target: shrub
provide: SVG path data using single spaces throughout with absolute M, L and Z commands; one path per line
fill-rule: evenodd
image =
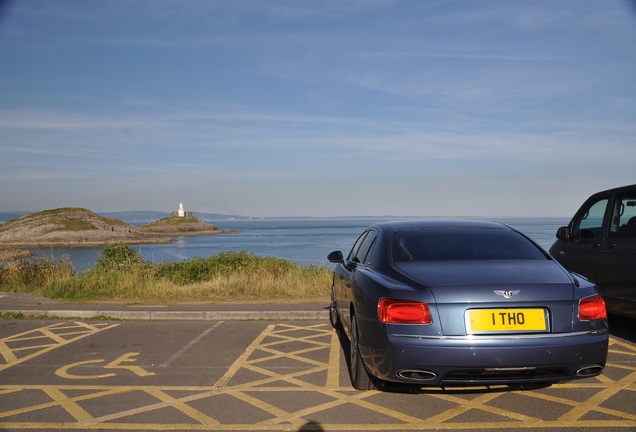
M 324 267 L 304 266 L 282 259 L 259 257 L 245 251 L 235 252 L 224 252 L 206 259 L 198 258 L 180 262 L 146 263 L 138 252 L 126 245 L 115 245 L 104 248 L 94 268 L 76 275 L 69 261 L 24 260 L 10 266 L 0 266 L 0 284 L 4 290 L 36 293 L 47 297 L 80 300 L 108 300 L 132 302 L 156 301 L 163 302 L 234 301 L 268 301 L 328 298 L 331 281 L 331 271 Z
M 129 272 L 140 268 L 145 265 L 140 253 L 129 246 L 124 244 L 117 244 L 115 245 L 107 246 L 102 249 L 100 256 L 93 270 L 97 272 L 109 272 L 116 271 Z
M 36 258 L 24 258 L 0 267 L 0 284 L 3 290 L 13 290 L 31 292 L 36 292 L 43 286 L 57 280 L 67 280 L 75 276 L 76 274 L 71 262 L 67 259 L 51 260 Z

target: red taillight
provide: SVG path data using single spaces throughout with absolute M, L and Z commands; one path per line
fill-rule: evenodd
M 604 300 L 599 296 L 593 296 L 595 297 L 584 298 L 579 301 L 579 310 L 578 312 L 579 320 L 584 321 L 596 320 L 603 319 L 607 318 L 607 314 Z
M 427 304 L 423 302 L 384 298 L 379 301 L 378 308 L 378 316 L 381 322 L 386 323 L 417 324 L 432 324 L 432 319 L 431 314 Z

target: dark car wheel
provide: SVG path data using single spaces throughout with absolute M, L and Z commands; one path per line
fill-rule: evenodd
M 338 314 L 334 288 L 332 286 L 331 297 L 331 302 L 329 308 L 329 316 L 330 322 L 333 328 L 337 330 L 342 330 L 342 324 Z
M 350 373 L 352 385 L 356 390 L 371 390 L 375 389 L 374 381 L 368 373 L 365 367 L 359 352 L 358 341 L 358 336 L 357 321 L 355 315 L 351 317 L 350 357 Z

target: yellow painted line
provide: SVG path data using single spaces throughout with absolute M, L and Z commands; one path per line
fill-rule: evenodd
M 636 381 L 636 371 L 616 381 L 586 400 L 579 404 L 568 412 L 562 415 L 558 420 L 566 422 L 569 422 L 577 420 L 592 410 L 596 410 L 599 404 L 604 402 L 617 393 Z M 632 420 L 636 420 L 636 415 L 625 414 L 621 416 Z
M 66 410 L 70 414 L 78 421 L 88 420 L 86 419 L 92 418 L 92 416 L 82 408 L 74 401 L 63 393 L 58 389 L 52 388 L 47 388 L 43 391 L 58 403 L 57 404 Z
M 240 391 L 233 391 L 231 390 L 227 393 L 251 405 L 264 411 L 271 415 L 275 416 L 276 420 L 292 418 L 296 418 L 296 416 L 280 408 L 254 397 Z M 273 420 L 269 419 L 262 422 L 256 424 L 262 424 L 266 423 L 271 424 Z
M 39 329 L 39 330 L 45 338 L 53 340 L 53 344 L 59 344 L 59 345 L 63 344 L 68 341 L 61 335 L 59 335 L 53 331 L 49 328 L 41 328 L 43 329 Z M 74 336 L 77 333 L 73 333 Z
M 16 362 L 18 359 L 13 350 L 2 340 L 0 340 L 0 355 L 4 360 L 6 364 L 10 364 Z
M 613 348 L 610 351 L 619 353 L 624 354 L 632 354 L 636 355 L 636 346 L 629 344 L 631 343 L 624 342 L 612 337 L 610 337 L 610 339 L 609 346 Z M 619 350 L 615 350 L 613 349 L 619 347 L 624 349 L 627 351 Z
M 136 361 L 136 357 L 141 353 L 135 352 L 131 352 L 121 356 L 104 366 L 105 369 L 126 369 L 141 377 L 152 376 L 156 374 L 153 372 L 149 372 L 138 366 L 134 365 L 125 365 L 122 363 L 131 363 Z
M 237 372 L 244 365 L 246 361 L 249 357 L 258 347 L 260 343 L 267 335 L 268 330 L 271 330 L 275 325 L 269 325 L 246 349 L 242 355 L 235 361 L 224 375 L 215 383 L 214 388 L 222 388 L 226 386 L 228 382 Z
M 572 401 L 549 393 L 551 387 L 537 391 L 514 392 L 518 395 L 541 399 L 570 408 L 562 417 L 544 420 L 489 405 L 494 399 L 512 393 L 504 388 L 486 393 L 467 400 L 443 389 L 427 391 L 412 398 L 420 398 L 424 410 L 421 418 L 384 406 L 379 392 L 361 392 L 353 390 L 347 381 L 341 387 L 339 382 L 341 347 L 336 333 L 324 324 L 313 326 L 297 326 L 290 324 L 277 324 L 266 328 L 213 386 L 138 386 L 120 387 L 98 386 L 0 386 L 0 394 L 41 391 L 53 401 L 2 413 L 0 405 L 0 425 L 0 429 L 137 430 L 188 430 L 208 431 L 299 430 L 310 419 L 334 408 L 357 410 L 363 409 L 395 420 L 366 424 L 363 416 L 352 424 L 326 423 L 318 425 L 323 431 L 342 430 L 358 431 L 415 430 L 527 429 L 564 428 L 582 429 L 588 427 L 620 427 L 636 429 L 636 414 L 599 406 L 607 399 L 619 393 L 636 391 L 636 371 L 616 381 L 602 375 L 596 381 L 576 382 L 552 386 L 559 389 L 573 390 L 584 388 L 595 390 L 595 394 L 584 401 Z M 218 395 L 233 397 L 267 414 L 270 418 L 256 423 L 224 424 L 202 410 L 207 406 L 213 406 Z M 92 417 L 88 407 L 125 393 L 132 395 L 140 393 L 139 401 L 146 401 L 145 405 L 105 415 Z M 322 403 L 292 411 L 278 404 L 276 398 L 260 396 L 272 393 L 289 393 L 291 398 L 302 398 L 306 394 L 320 394 Z M 50 409 L 60 409 L 71 414 L 77 422 L 12 422 L 15 416 L 37 416 Z M 175 409 L 192 419 L 192 423 L 149 423 L 148 416 L 165 409 Z M 502 417 L 504 420 L 469 422 L 455 420 L 473 409 Z M 425 407 L 432 397 L 454 404 L 451 408 L 426 418 Z M 108 364 L 129 370 L 137 353 L 129 353 Z M 617 420 L 580 420 L 590 411 L 613 416 Z M 245 382 L 243 373 L 260 374 L 260 378 Z M 123 420 L 134 420 L 136 415 L 144 415 L 144 422 L 138 423 Z M 173 396 L 180 391 L 186 392 L 182 397 Z M 622 349 L 630 350 L 632 346 L 628 345 Z M 631 372 L 631 366 L 622 368 Z M 83 400 L 93 402 L 82 405 Z M 288 359 L 291 366 L 284 365 Z
M 284 353 L 270 348 L 265 346 L 261 346 L 258 350 L 272 354 L 271 356 L 265 357 L 261 357 L 250 362 L 253 363 L 262 363 L 277 359 L 283 358 L 287 358 L 292 359 L 297 361 L 309 363 L 318 366 L 325 366 L 327 365 L 323 362 L 300 356 L 300 354 L 304 354 L 321 350 L 325 350 L 325 347 L 313 347 L 287 353 Z
M 340 365 L 340 343 L 339 338 L 337 332 L 332 331 L 330 351 L 329 363 L 327 379 L 326 386 L 327 388 L 334 389 L 339 387 Z
M 4 338 L 0 340 L 0 353 L 8 363 L 0 364 L 0 371 L 4 370 L 11 367 L 81 339 L 118 326 L 118 324 L 99 324 L 91 325 L 79 322 L 71 324 L 59 323 L 44 327 L 31 330 Z M 44 343 L 34 346 L 24 345 L 24 341 L 45 340 L 51 341 L 48 344 Z M 21 357 L 15 354 L 31 350 L 32 352 Z M 60 334 L 73 337 L 65 338 Z M 75 331 L 69 332 L 66 331 L 72 329 Z
M 58 393 L 62 390 L 73 390 L 75 389 L 86 390 L 86 387 L 79 387 L 33 386 L 12 386 L 8 388 L 17 388 L 19 391 L 36 389 L 40 390 L 50 396 L 54 400 L 47 402 L 3 412 L 0 412 L 0 419 L 45 409 L 63 405 L 69 399 L 74 402 L 88 400 L 120 393 L 124 393 L 128 391 L 125 387 L 112 387 L 92 393 L 70 398 L 66 397 L 63 393 Z M 5 424 L 0 422 L 0 426 Z M 52 389 L 54 391 L 46 391 Z
M 67 379 L 101 379 L 116 376 L 116 374 L 112 373 L 101 374 L 97 375 L 80 375 L 70 374 L 69 370 L 76 367 L 85 365 L 89 364 L 102 363 L 105 361 L 101 359 L 97 359 L 95 360 L 90 360 L 73 363 L 60 368 L 55 372 L 59 377 Z
M 633 427 L 635 425 L 618 421 L 606 420 L 590 420 L 570 425 L 555 421 L 545 421 L 525 423 L 509 422 L 500 422 L 504 424 L 485 422 L 463 422 L 435 425 L 427 424 L 425 420 L 418 424 L 367 424 L 361 423 L 330 424 L 320 423 L 314 431 L 383 431 L 392 430 L 396 431 L 431 430 L 464 430 L 487 429 L 507 430 L 511 428 L 518 429 L 534 430 L 552 428 L 562 430 L 580 430 L 584 428 L 602 428 L 600 429 Z M 79 430 L 125 430 L 190 431 L 270 431 L 274 430 L 283 431 L 296 431 L 300 425 L 285 424 L 276 426 L 269 424 L 225 424 L 217 426 L 195 425 L 184 423 L 163 423 L 159 424 L 151 423 L 117 423 L 99 424 L 43 422 L 39 423 L 19 422 L 1 424 L 5 429 L 34 429 L 47 430 L 56 429 Z M 301 423 L 306 424 L 307 420 Z
M 487 412 L 511 418 L 516 420 L 525 422 L 530 421 L 539 421 L 539 419 L 520 414 L 514 412 L 501 409 L 496 407 L 484 405 L 486 403 L 506 393 L 487 393 L 471 400 L 466 400 L 452 395 L 440 394 L 431 395 L 434 397 L 451 402 L 457 403 L 457 406 L 435 416 L 430 417 L 427 421 L 436 424 L 440 424 L 445 422 L 464 413 L 473 409 L 478 409 Z
M 621 364 L 610 364 L 609 366 L 613 367 L 614 368 L 628 370 L 632 371 L 636 371 L 636 366 L 625 365 Z
M 89 421 L 85 421 L 83 425 L 90 426 L 88 425 L 106 424 L 110 425 L 119 423 L 109 423 L 114 420 L 158 410 L 165 408 L 172 407 L 194 419 L 199 424 L 208 426 L 220 424 L 217 420 L 186 404 L 187 401 L 196 400 L 202 396 L 200 395 L 183 398 L 174 398 L 158 388 L 144 388 L 144 392 L 160 400 L 160 402 L 111 414 L 93 418 Z M 128 388 L 129 392 L 141 391 L 140 389 L 134 388 Z M 206 392 L 208 396 L 211 394 Z
M 198 422 L 204 425 L 216 425 L 220 424 L 217 420 L 188 405 L 177 398 L 175 398 L 160 390 L 154 389 L 147 392 L 163 402 L 189 416 Z

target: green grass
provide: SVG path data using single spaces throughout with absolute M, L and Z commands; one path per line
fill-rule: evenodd
M 322 300 L 328 299 L 331 285 L 331 271 L 325 267 L 315 266 L 305 267 L 286 260 L 259 257 L 247 252 L 225 252 L 206 258 L 197 258 L 179 262 L 159 263 L 145 262 L 137 251 L 126 245 L 105 246 L 94 268 L 80 274 L 76 273 L 68 260 L 38 260 L 24 259 L 0 267 L 0 286 L 2 290 L 38 294 L 49 298 L 82 301 L 93 301 L 182 303 L 256 301 L 262 302 Z
M 170 216 L 159 220 L 142 226 L 145 228 L 161 226 L 170 226 L 186 224 L 193 223 L 200 223 L 199 219 L 195 217 L 178 217 Z
M 75 231 L 94 230 L 98 229 L 91 223 L 81 218 L 68 218 L 64 217 L 55 219 L 55 222 L 61 226 L 53 231 Z

